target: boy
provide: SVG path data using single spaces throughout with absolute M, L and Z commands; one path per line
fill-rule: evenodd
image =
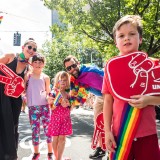
M 153 105 L 157 105 L 160 104 L 160 96 L 154 96 L 138 95 L 132 96 L 128 103 L 118 99 L 110 92 L 107 80 L 107 74 L 105 70 L 105 75 L 103 80 L 102 93 L 104 93 L 104 105 L 103 109 L 106 144 L 107 148 L 110 153 L 116 153 L 118 147 L 117 142 L 118 132 L 120 129 L 121 123 L 121 119 L 126 103 L 131 106 L 135 106 L 138 108 L 142 109 L 142 113 L 140 117 L 140 121 L 133 140 L 131 142 L 131 147 L 128 154 L 128 158 L 123 159 L 126 160 L 143 160 L 141 159 L 149 160 L 153 159 L 158 160 L 160 159 L 158 142 L 156 126 L 155 119 L 155 110 Z M 116 23 L 113 29 L 113 34 L 115 43 L 120 52 L 120 55 L 127 55 L 130 53 L 138 51 L 139 46 L 142 42 L 142 30 L 141 17 L 134 15 L 128 15 L 123 17 L 118 21 Z M 110 128 L 112 124 L 112 129 Z

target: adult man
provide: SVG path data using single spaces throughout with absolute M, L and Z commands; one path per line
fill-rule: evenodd
M 69 74 L 71 75 L 71 105 L 74 106 L 81 104 L 85 104 L 83 103 L 85 102 L 87 97 L 86 95 L 90 92 L 97 96 L 96 97 L 93 107 L 94 109 L 94 122 L 95 124 L 95 120 L 98 114 L 102 112 L 103 108 L 103 99 L 101 91 L 102 87 L 103 77 L 105 72 L 94 65 L 93 66 L 85 65 L 80 65 L 80 64 L 77 59 L 77 58 L 72 55 L 70 55 L 66 57 L 63 62 L 64 66 Z M 100 140 L 99 142 L 99 147 L 97 147 L 93 154 L 91 154 L 90 153 L 89 158 L 94 159 L 105 156 L 105 151 L 102 150 Z

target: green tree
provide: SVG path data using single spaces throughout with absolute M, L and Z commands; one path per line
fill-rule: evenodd
M 63 41 L 57 41 L 55 38 L 52 42 L 48 42 L 48 40 L 43 46 L 43 51 L 42 51 L 46 58 L 46 63 L 45 67 L 44 72 L 50 76 L 50 78 L 53 78 L 57 72 L 64 70 L 63 64 L 63 60 L 66 56 L 70 54 L 74 55 L 74 53 L 76 53 L 74 46 L 70 46 L 66 43 L 61 42 Z
M 102 53 L 110 55 L 114 55 L 116 50 L 114 44 L 113 40 L 112 29 L 116 21 L 121 17 L 127 14 L 137 14 L 141 16 L 143 20 L 144 29 L 143 40 L 143 44 L 140 49 L 148 53 L 150 56 L 156 53 L 160 53 L 160 0 L 44 0 L 46 6 L 51 9 L 58 10 L 59 18 L 63 25 L 59 26 L 60 25 L 53 25 L 52 31 L 56 36 L 60 36 L 61 34 L 70 35 L 74 35 L 76 40 L 80 42 L 85 36 L 86 41 L 85 45 L 91 44 L 91 39 L 94 44 L 94 48 L 98 49 L 100 53 Z
M 100 67 L 102 67 L 103 66 L 101 53 L 100 55 L 99 52 L 92 48 L 88 48 L 84 47 L 80 44 L 78 42 L 73 44 L 73 43 L 70 42 L 72 38 L 72 36 L 70 36 L 67 40 L 65 35 L 64 37 L 60 37 L 62 38 L 58 40 L 54 38 L 52 42 L 47 41 L 43 46 L 43 50 L 41 51 L 46 58 L 46 64 L 44 70 L 44 72 L 50 76 L 50 78 L 53 78 L 58 71 L 65 70 L 65 69 L 63 66 L 63 61 L 66 56 L 71 54 L 76 56 L 81 63 L 92 63 L 96 64 Z

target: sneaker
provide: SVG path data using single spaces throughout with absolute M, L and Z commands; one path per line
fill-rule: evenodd
M 39 160 L 40 154 L 41 153 L 34 153 L 33 158 L 32 156 L 32 160 Z
M 90 154 L 89 157 L 91 159 L 95 159 L 105 156 L 106 152 L 105 151 L 100 148 L 102 147 L 97 147 L 93 154 Z
M 53 153 L 48 153 L 48 160 L 53 160 Z

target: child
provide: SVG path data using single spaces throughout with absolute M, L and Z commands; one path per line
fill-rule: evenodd
M 22 99 L 22 103 L 21 112 L 24 113 L 25 113 L 25 110 L 27 102 L 26 96 L 23 94 L 21 95 Z
M 36 55 L 32 57 L 32 66 L 33 68 L 31 72 L 28 72 L 28 73 L 25 78 L 26 92 L 27 101 L 27 105 L 29 110 L 29 114 L 30 122 L 32 129 L 32 141 L 34 148 L 34 154 L 32 160 L 38 160 L 40 156 L 39 149 L 40 126 L 40 118 L 42 121 L 45 135 L 47 132 L 48 126 L 50 119 L 50 113 L 49 106 L 46 99 L 47 95 L 50 91 L 50 79 L 47 75 L 42 72 L 43 69 L 45 64 L 45 60 L 43 56 L 39 54 Z M 52 144 L 51 137 L 46 135 L 47 139 L 48 149 L 48 160 L 52 160 Z
M 155 120 L 155 116 L 154 105 L 160 104 L 160 97 L 158 96 L 134 95 L 136 96 L 131 96 L 131 100 L 128 101 L 129 105 L 134 106 L 141 109 L 142 115 L 141 113 L 140 121 L 133 140 L 131 142 L 131 147 L 127 158 L 122 160 L 154 160 L 160 160 L 159 151 L 157 133 Z M 120 121 L 123 114 L 123 110 L 125 107 L 125 103 L 128 103 L 118 99 L 110 93 L 109 88 L 107 81 L 107 75 L 106 71 L 103 82 L 102 93 L 104 93 L 104 110 L 103 108 L 104 116 L 104 122 L 105 132 L 106 144 L 107 148 L 112 154 L 116 153 L 116 149 L 120 146 L 117 143 L 118 130 L 119 130 L 121 124 Z M 116 45 L 120 52 L 120 55 L 126 55 L 130 53 L 138 51 L 139 46 L 142 42 L 142 30 L 141 17 L 134 15 L 128 15 L 121 18 L 115 25 L 113 29 L 113 34 Z M 111 128 L 112 125 L 112 130 Z
M 69 99 L 69 95 L 67 91 L 69 88 L 69 76 L 66 71 L 61 71 L 56 74 L 54 86 L 54 91 L 56 96 L 52 95 L 56 98 L 54 99 L 57 99 L 56 95 L 60 95 L 61 98 L 59 99 L 58 103 L 54 102 L 52 110 L 51 120 L 48 129 L 48 135 L 53 136 L 53 142 L 52 142 L 54 154 L 56 159 L 54 160 L 61 160 L 64 150 L 65 145 L 66 135 L 71 135 L 72 133 L 72 127 L 70 113 L 70 104 L 68 103 L 67 102 L 65 106 L 62 106 L 61 102 L 66 100 L 64 99 Z

